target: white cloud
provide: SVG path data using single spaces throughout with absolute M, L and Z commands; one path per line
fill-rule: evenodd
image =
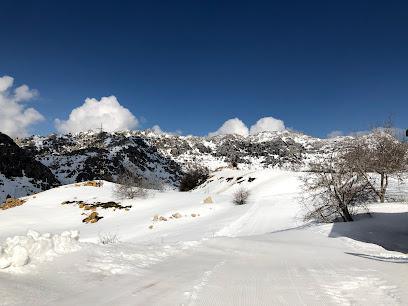
M 14 80 L 15 79 L 9 76 L 2 76 L 4 77 L 0 77 L 0 92 L 2 93 L 9 89 L 13 84 Z
M 55 119 L 55 125 L 58 131 L 62 133 L 74 133 L 82 131 L 86 131 L 99 128 L 102 123 L 103 130 L 109 132 L 132 129 L 137 127 L 139 123 L 138 119 L 126 108 L 121 105 L 120 104 L 115 96 L 111 96 L 107 97 L 103 97 L 99 100 L 92 98 L 87 98 L 83 105 L 72 110 L 69 116 L 68 120 Z
M 182 131 L 178 129 L 178 130 L 171 132 L 173 131 L 166 131 L 162 129 L 159 125 L 155 125 L 150 128 L 146 130 L 157 134 L 180 135 L 182 135 Z
M 32 99 L 39 95 L 37 90 L 30 90 L 28 86 L 27 85 L 23 85 L 18 87 L 17 87 L 14 92 L 15 92 L 15 97 L 16 101 L 20 102 L 23 101 L 27 101 Z
M 150 130 L 155 133 L 158 134 L 163 134 L 164 132 L 159 125 L 154 125 Z
M 249 130 L 247 126 L 239 119 L 237 118 L 226 120 L 223 124 L 217 131 L 210 133 L 209 132 L 209 136 L 222 135 L 231 134 L 235 134 L 240 135 L 245 137 L 249 135 Z
M 18 87 L 13 91 L 11 91 L 14 81 L 12 77 L 8 76 L 0 77 L 0 131 L 12 137 L 20 137 L 28 135 L 28 130 L 30 126 L 45 119 L 38 111 L 33 108 L 28 108 L 20 102 L 29 101 L 36 97 L 39 93 L 35 90 L 31 90 L 26 84 Z
M 281 131 L 285 129 L 285 126 L 283 121 L 272 117 L 265 117 L 260 119 L 255 123 L 255 124 L 251 126 L 250 131 L 251 136 L 260 132 L 270 131 Z
M 333 138 L 341 136 L 344 136 L 344 132 L 339 130 L 335 130 L 327 134 L 327 138 Z

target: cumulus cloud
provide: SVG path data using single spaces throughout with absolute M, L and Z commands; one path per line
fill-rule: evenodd
M 12 137 L 18 137 L 27 136 L 29 127 L 45 119 L 38 111 L 33 108 L 27 108 L 22 102 L 31 100 L 37 96 L 38 96 L 38 91 L 30 89 L 27 85 L 20 86 L 12 90 L 14 78 L 8 76 L 0 77 L 0 131 Z
M 14 80 L 15 79 L 9 76 L 4 76 L 0 78 L 0 92 L 2 92 L 2 93 L 9 89 L 13 84 Z
M 95 129 L 99 128 L 102 124 L 104 131 L 111 132 L 122 130 L 129 130 L 137 127 L 139 123 L 138 119 L 126 108 L 121 105 L 115 96 L 111 96 L 107 97 L 103 97 L 99 100 L 92 98 L 87 98 L 83 105 L 72 110 L 67 120 L 55 119 L 55 125 L 58 131 L 62 133 L 73 133 Z
M 162 134 L 175 135 L 182 135 L 182 131 L 181 130 L 171 131 L 166 131 L 162 129 L 159 125 L 155 125 L 150 128 L 146 130 L 160 135 Z
M 259 119 L 255 124 L 251 126 L 250 130 L 250 134 L 253 135 L 261 132 L 270 131 L 268 132 L 277 131 L 281 131 L 285 129 L 285 126 L 283 121 L 272 117 L 266 117 Z
M 163 134 L 164 132 L 159 125 L 154 125 L 150 130 L 155 133 L 158 134 Z
M 16 88 L 15 91 L 15 97 L 16 101 L 20 102 L 22 101 L 26 101 L 30 100 L 34 98 L 38 95 L 38 91 L 34 89 L 32 91 L 27 85 L 23 85 L 21 86 Z
M 223 124 L 217 131 L 210 133 L 209 132 L 209 136 L 224 135 L 231 134 L 235 134 L 240 135 L 245 137 L 249 135 L 249 130 L 247 126 L 239 119 L 237 118 L 226 120 Z
M 281 131 L 285 129 L 284 121 L 270 117 L 265 117 L 260 119 L 253 125 L 252 125 L 250 129 L 246 126 L 244 122 L 237 118 L 230 119 L 224 122 L 224 124 L 216 131 L 208 134 L 210 136 L 231 134 L 235 134 L 240 135 L 245 137 L 249 135 L 253 135 L 261 132 L 270 131 Z

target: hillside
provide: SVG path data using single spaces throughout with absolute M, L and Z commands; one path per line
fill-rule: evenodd
M 277 168 L 297 170 L 304 168 L 317 154 L 321 154 L 336 147 L 336 142 L 344 140 L 322 140 L 291 131 L 261 133 L 247 137 L 232 135 L 209 137 L 182 136 L 165 134 L 158 134 L 147 131 L 129 131 L 112 133 L 98 133 L 92 132 L 62 135 L 34 136 L 27 138 L 19 139 L 19 145 L 30 152 L 39 161 L 50 169 L 58 180 L 64 184 L 96 179 L 115 181 L 117 175 L 127 169 L 155 182 L 159 182 L 172 187 L 178 186 L 180 178 L 185 170 L 192 166 L 200 165 L 208 167 L 212 170 L 230 165 L 232 161 L 237 162 L 240 169 L 258 169 Z
M 0 204 L 8 195 L 18 197 L 48 189 L 60 185 L 60 183 L 49 169 L 40 162 L 36 160 L 28 151 L 21 148 L 9 137 L 7 135 L 0 133 Z
M 372 217 L 363 216 L 353 223 L 318 225 L 302 221 L 303 209 L 297 200 L 301 189 L 300 173 L 275 169 L 259 170 L 240 170 L 224 169 L 214 173 L 205 184 L 192 192 L 152 191 L 146 199 L 119 200 L 114 193 L 115 185 L 105 181 L 100 185 L 73 184 L 59 187 L 24 198 L 24 205 L 0 212 L 0 221 L 3 229 L 0 233 L 0 265 L 7 268 L 0 269 L 0 285 L 3 289 L 2 298 L 3 305 L 113 305 L 183 305 L 220 305 L 251 304 L 254 300 L 259 304 L 292 304 L 325 305 L 378 303 L 385 305 L 403 305 L 408 301 L 407 288 L 407 266 L 399 263 L 407 263 L 406 246 L 406 223 L 407 205 L 402 203 L 371 205 Z M 237 206 L 232 204 L 232 195 L 241 187 L 247 188 L 251 195 L 247 205 Z M 104 217 L 92 225 L 81 221 L 93 211 Z M 116 202 L 119 206 L 103 208 L 104 203 Z M 95 211 L 80 204 L 95 205 Z M 209 195 L 213 203 L 203 203 Z M 379 246 L 385 241 L 387 250 Z

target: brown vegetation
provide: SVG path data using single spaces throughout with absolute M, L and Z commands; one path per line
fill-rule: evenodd
M 14 207 L 19 206 L 25 203 L 26 201 L 21 199 L 15 198 L 7 198 L 6 200 L 0 207 L 3 210 L 9 209 Z

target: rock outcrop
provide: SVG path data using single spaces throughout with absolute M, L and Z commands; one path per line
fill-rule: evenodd
M 49 189 L 60 185 L 60 183 L 51 171 L 43 164 L 35 159 L 33 155 L 29 151 L 19 147 L 10 137 L 0 132 L 0 202 L 3 202 L 7 196 L 18 197 L 23 196 L 35 192 Z

